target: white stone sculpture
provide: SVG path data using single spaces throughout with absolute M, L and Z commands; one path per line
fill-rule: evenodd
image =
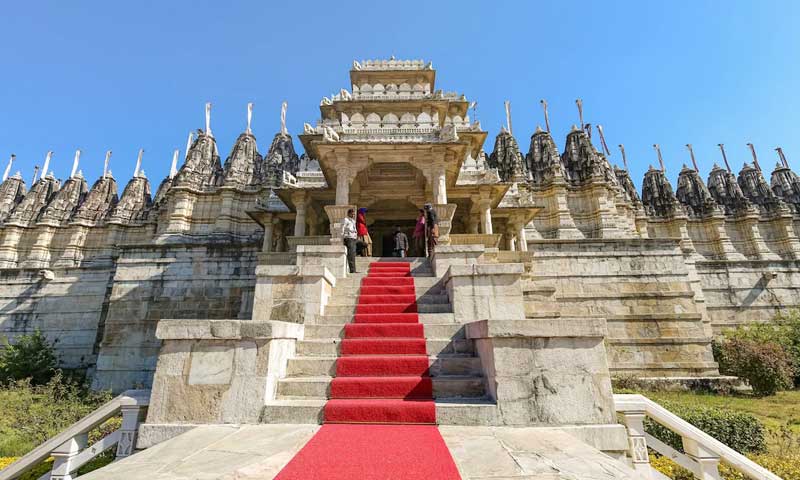
M 133 176 L 133 178 L 135 178 L 139 177 L 141 169 L 142 159 L 144 150 L 140 149 L 138 153 L 137 160 Z
M 177 164 L 179 153 L 179 149 L 175 149 L 174 152 L 170 171 L 169 176 L 170 179 L 173 179 L 177 174 Z M 192 135 L 190 132 L 190 143 L 191 141 Z M 187 151 L 188 153 L 188 148 Z
M 286 113 L 288 105 L 287 101 L 283 101 L 281 107 L 281 134 L 285 136 L 288 136 L 288 131 L 286 125 Z
M 13 154 L 11 154 L 6 168 L 3 175 L 2 181 L 4 182 L 6 181 L 8 177 L 14 160 L 16 156 Z
M 193 132 L 190 131 L 189 135 L 188 136 L 186 150 L 186 157 L 184 158 L 188 159 L 189 154 L 193 141 Z
M 46 156 L 42 172 L 42 177 L 43 177 L 47 176 L 49 167 L 50 161 L 52 157 L 53 153 L 52 151 L 48 151 L 46 155 Z
M 316 132 L 314 128 L 308 123 L 304 123 L 303 126 L 304 130 L 304 134 L 311 135 L 315 134 Z
M 102 178 L 106 178 L 108 172 L 108 168 L 109 162 L 112 152 L 111 150 L 110 150 L 106 152 L 104 162 L 103 173 Z M 138 167 L 137 165 L 137 169 L 138 171 Z
M 210 125 L 211 107 L 212 104 L 208 101 L 205 106 L 205 131 L 206 135 L 211 136 L 213 136 Z
M 339 136 L 331 127 L 327 126 L 324 127 L 324 132 L 323 137 L 325 141 L 330 142 L 338 142 L 339 140 Z
M 250 134 L 252 133 L 251 129 L 251 125 L 253 110 L 253 106 L 254 104 L 252 102 L 247 104 L 247 124 L 246 133 Z
M 73 164 L 70 175 L 70 179 L 76 176 L 76 172 L 78 172 L 78 168 L 81 152 L 82 151 L 78 149 L 75 153 Z M 46 173 L 46 171 L 43 171 L 43 177 Z

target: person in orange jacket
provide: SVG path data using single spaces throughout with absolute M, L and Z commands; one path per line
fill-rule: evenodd
M 359 208 L 356 220 L 356 227 L 359 241 L 363 244 L 363 248 L 361 252 L 362 256 L 368 257 L 372 256 L 372 241 L 367 228 L 365 214 L 366 216 L 367 208 Z

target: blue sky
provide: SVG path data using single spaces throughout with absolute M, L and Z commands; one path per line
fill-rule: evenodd
M 755 143 L 762 166 L 770 172 L 776 161 L 774 146 L 782 146 L 795 170 L 800 159 L 798 75 L 800 71 L 800 1 L 746 1 L 448 2 L 322 2 L 168 1 L 108 2 L 23 1 L 5 3 L 0 34 L 0 161 L 15 153 L 26 182 L 49 149 L 55 152 L 51 168 L 59 178 L 68 177 L 75 148 L 83 149 L 81 167 L 91 182 L 101 174 L 105 150 L 114 150 L 110 168 L 122 185 L 131 177 L 138 149 L 145 148 L 144 169 L 155 184 L 168 172 L 172 149 L 184 149 L 187 132 L 202 127 L 204 102 L 213 101 L 212 126 L 224 160 L 238 134 L 244 130 L 246 102 L 255 102 L 253 129 L 263 154 L 278 129 L 280 101 L 289 101 L 287 124 L 297 146 L 303 122 L 315 122 L 321 97 L 348 86 L 348 72 L 353 59 L 395 57 L 431 60 L 437 70 L 437 88 L 459 91 L 478 103 L 477 117 L 490 134 L 485 146 L 488 153 L 504 120 L 503 100 L 511 100 L 514 132 L 525 154 L 535 125 L 543 123 L 539 99 L 548 99 L 554 136 L 561 149 L 571 124 L 578 122 L 574 99 L 583 98 L 586 122 L 603 124 L 614 162 L 622 163 L 616 145 L 624 142 L 633 178 L 638 186 L 648 165 L 658 163 L 651 144 L 659 142 L 673 183 L 682 163 L 690 161 L 684 145 L 692 142 L 704 179 L 715 160 L 721 162 L 717 143 L 724 143 L 735 172 L 751 157 L 745 143 Z

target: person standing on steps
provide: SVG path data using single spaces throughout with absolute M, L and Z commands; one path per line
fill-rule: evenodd
M 393 253 L 395 257 L 403 258 L 407 257 L 409 246 L 407 235 L 403 232 L 399 226 L 395 226 L 394 243 Z
M 372 257 L 372 241 L 367 228 L 365 214 L 366 216 L 367 208 L 359 208 L 356 220 L 356 224 L 358 239 L 363 245 L 361 252 L 361 256 L 368 257 Z
M 354 209 L 349 209 L 346 216 L 343 221 L 342 226 L 342 236 L 344 244 L 346 248 L 346 252 L 348 267 L 350 273 L 356 273 L 356 261 L 357 233 Z
M 419 209 L 419 214 L 416 223 L 415 229 L 413 233 L 414 244 L 416 255 L 420 257 L 426 257 L 426 249 L 425 240 L 426 236 L 425 227 L 425 213 L 424 209 Z
M 437 214 L 430 203 L 425 203 L 424 208 L 426 215 L 425 223 L 426 229 L 426 235 L 428 251 L 427 253 L 429 257 L 433 255 L 434 249 L 438 242 L 439 230 Z

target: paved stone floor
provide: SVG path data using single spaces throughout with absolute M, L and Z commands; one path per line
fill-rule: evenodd
M 274 477 L 318 429 L 318 425 L 250 425 L 246 426 L 214 426 L 200 427 L 80 478 L 88 480 L 268 480 Z M 502 427 L 443 427 L 440 431 L 452 454 L 464 480 L 601 480 L 638 478 L 628 467 L 566 433 L 549 429 Z

